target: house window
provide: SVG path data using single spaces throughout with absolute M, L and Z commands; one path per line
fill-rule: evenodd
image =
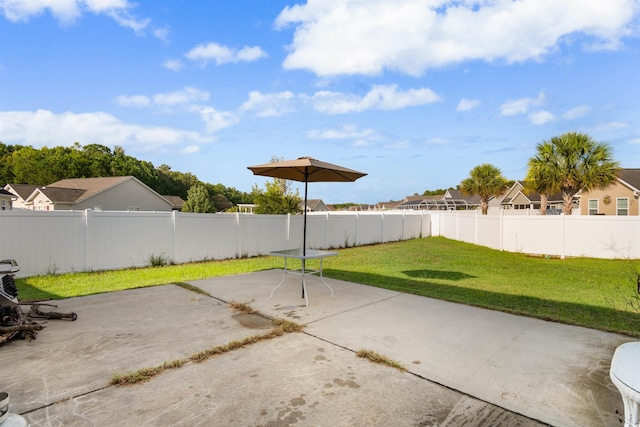
M 137 211 L 135 212 L 140 211 L 140 207 L 138 206 L 128 206 L 127 209 L 130 212 Z
M 627 198 L 618 198 L 617 197 L 616 202 L 617 215 L 622 216 L 626 216 L 629 214 L 628 209 L 629 203 L 629 199 Z
M 1 210 L 6 210 L 6 200 L 1 200 Z
M 588 202 L 588 215 L 597 215 L 598 213 L 598 199 L 589 199 Z

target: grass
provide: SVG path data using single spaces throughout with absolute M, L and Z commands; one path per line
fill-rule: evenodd
M 401 372 L 406 372 L 407 368 L 403 365 L 398 362 L 391 359 L 385 356 L 373 351 L 365 349 L 360 349 L 356 354 L 356 356 L 362 358 L 370 360 L 372 362 L 388 366 L 398 370 Z
M 637 299 L 636 285 L 640 271 L 640 260 L 609 260 L 585 258 L 556 259 L 541 257 L 531 257 L 524 254 L 503 252 L 437 237 L 338 250 L 341 255 L 324 259 L 324 274 L 328 277 L 517 314 L 640 337 L 640 313 L 630 305 Z M 171 283 L 180 283 L 211 277 L 237 274 L 282 267 L 282 260 L 274 257 L 259 257 L 246 259 L 219 261 L 94 273 L 83 273 L 32 277 L 17 280 L 20 300 L 55 299 Z
M 179 368 L 188 363 L 201 363 L 213 357 L 246 347 L 253 344 L 278 337 L 288 333 L 302 332 L 305 326 L 291 321 L 278 319 L 272 319 L 274 327 L 267 332 L 262 334 L 249 336 L 241 340 L 234 340 L 226 344 L 215 346 L 193 354 L 185 358 L 166 362 L 158 366 L 140 369 L 131 373 L 123 374 L 114 374 L 111 379 L 110 385 L 129 385 L 146 382 L 166 371 L 166 370 Z M 234 302 L 230 302 L 228 306 L 235 311 L 246 314 L 261 314 L 245 304 Z

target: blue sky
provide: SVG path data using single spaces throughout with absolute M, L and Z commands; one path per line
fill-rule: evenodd
M 479 163 L 494 163 L 508 179 L 522 179 L 537 144 L 568 131 L 583 132 L 612 146 L 615 157 L 623 167 L 640 167 L 640 0 L 310 0 L 306 2 L 271 0 L 197 1 L 143 0 L 0 0 L 0 142 L 38 147 L 95 143 L 123 147 L 128 155 L 195 175 L 204 182 L 217 183 L 249 192 L 254 183 L 263 188 L 266 178 L 254 176 L 245 167 L 268 162 L 274 156 L 286 159 L 308 156 L 368 173 L 355 183 L 310 184 L 309 196 L 329 203 L 394 201 L 425 190 L 457 186 Z

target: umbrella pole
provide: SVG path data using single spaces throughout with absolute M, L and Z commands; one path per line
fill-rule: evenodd
M 308 167 L 305 167 L 305 191 L 303 221 L 303 247 L 302 270 L 302 298 L 306 297 L 305 296 L 305 290 L 304 275 L 305 271 L 306 241 L 307 215 L 307 200 L 308 178 Z

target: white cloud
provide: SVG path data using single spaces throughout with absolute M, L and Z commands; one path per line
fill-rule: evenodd
M 144 126 L 125 123 L 112 115 L 104 112 L 78 114 L 69 112 L 57 114 L 47 110 L 38 110 L 34 112 L 28 111 L 12 111 L 0 112 L 0 120 L 3 124 L 3 142 L 30 145 L 35 147 L 50 146 L 69 146 L 75 142 L 88 143 L 96 143 L 110 146 L 117 145 L 139 152 L 147 152 L 174 147 L 179 147 L 183 144 L 198 144 L 211 142 L 212 138 L 203 136 L 196 132 L 161 126 Z
M 84 14 L 89 13 L 97 15 L 106 15 L 115 21 L 121 26 L 131 29 L 137 33 L 141 33 L 150 23 L 150 19 L 140 19 L 133 16 L 130 12 L 134 5 L 125 0 L 5 0 L 0 3 L 0 12 L 7 19 L 12 22 L 27 21 L 32 17 L 48 11 L 61 23 L 67 25 L 72 24 Z
M 190 105 L 194 103 L 207 101 L 210 96 L 208 92 L 192 87 L 186 87 L 181 90 L 156 94 L 151 96 L 141 95 L 126 96 L 122 95 L 116 97 L 116 102 L 122 106 L 147 107 L 168 107 L 180 105 Z
M 537 98 L 531 98 L 527 97 L 513 100 L 509 100 L 504 103 L 500 106 L 501 115 L 505 116 L 509 116 L 526 114 L 531 107 L 538 107 L 543 105 L 546 101 L 546 97 L 544 93 L 540 92 Z
M 201 151 L 201 147 L 197 145 L 190 145 L 186 147 L 184 147 L 181 151 L 180 149 L 180 153 L 185 154 L 195 154 Z
M 357 126 L 349 124 L 345 124 L 340 128 L 336 129 L 314 130 L 308 131 L 308 136 L 313 139 L 326 139 L 330 140 L 347 139 L 359 139 L 359 140 L 375 138 L 377 137 L 374 130 L 370 129 L 358 130 Z
M 156 105 L 165 106 L 172 106 L 182 104 L 190 104 L 196 102 L 204 102 L 208 100 L 210 96 L 208 92 L 192 87 L 186 87 L 181 90 L 153 95 L 153 100 Z
M 456 108 L 456 111 L 462 112 L 463 111 L 468 111 L 473 109 L 479 106 L 482 103 L 478 100 L 469 100 L 465 98 L 461 99 Z
M 542 111 L 533 112 L 529 114 L 529 119 L 531 123 L 537 125 L 541 125 L 555 120 L 555 118 L 552 113 L 549 112 L 544 110 L 540 110 Z
M 248 47 L 246 46 L 239 50 L 211 42 L 212 43 L 198 45 L 185 54 L 185 57 L 194 61 L 201 61 L 205 63 L 213 60 L 218 65 L 229 63 L 246 62 L 252 62 L 267 56 L 267 54 L 259 46 Z
M 162 28 L 154 29 L 153 33 L 154 37 L 155 37 L 162 41 L 167 42 L 169 41 L 169 28 L 165 27 Z
M 562 0 L 545 1 L 535 0 L 494 0 L 488 1 L 426 0 L 343 0 L 339 1 L 309 0 L 304 4 L 285 7 L 276 19 L 276 29 L 295 26 L 294 37 L 283 65 L 286 69 L 308 69 L 320 76 L 347 74 L 377 75 L 388 69 L 412 75 L 421 75 L 426 69 L 473 60 L 516 62 L 542 59 L 546 55 L 561 48 L 568 39 L 582 41 L 586 49 L 611 49 L 619 47 L 621 38 L 632 34 L 632 27 L 640 6 L 637 1 L 604 1 Z
M 636 139 L 631 139 L 629 142 L 630 144 L 635 145 L 640 145 L 640 138 L 634 138 Z
M 239 118 L 235 113 L 226 111 L 219 111 L 209 106 L 193 106 L 191 110 L 198 113 L 205 123 L 207 132 L 210 134 L 216 133 L 218 131 L 236 124 L 239 122 Z
M 612 131 L 621 129 L 625 128 L 629 125 L 628 124 L 623 122 L 610 122 L 603 124 L 596 127 L 596 130 L 601 131 Z
M 295 100 L 295 96 L 292 92 L 288 91 L 277 93 L 264 94 L 258 91 L 253 91 L 249 93 L 249 99 L 240 106 L 240 111 L 247 112 L 254 111 L 258 117 L 271 117 L 280 116 L 287 113 L 295 111 L 295 107 L 293 103 Z
M 149 107 L 152 105 L 152 101 L 148 96 L 140 95 L 128 96 L 121 95 L 116 97 L 116 103 L 122 106 L 133 107 Z
M 428 88 L 412 89 L 405 91 L 398 90 L 398 85 L 375 85 L 364 97 L 340 92 L 320 91 L 314 94 L 311 99 L 315 109 L 320 112 L 328 114 L 339 114 L 360 112 L 368 110 L 398 110 L 406 107 L 424 105 L 440 101 L 440 97 Z
M 562 114 L 562 118 L 566 120 L 569 120 L 585 116 L 586 115 L 590 112 L 590 107 L 585 105 L 581 105 L 581 106 L 576 107 L 566 111 L 566 112 Z
M 167 60 L 163 62 L 162 66 L 172 71 L 180 71 L 184 66 L 184 64 L 179 60 Z

